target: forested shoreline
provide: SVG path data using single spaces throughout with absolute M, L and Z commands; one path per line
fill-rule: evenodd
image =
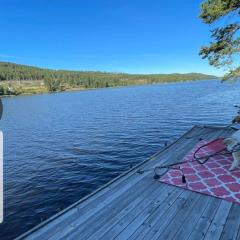
M 200 73 L 196 73 L 180 74 L 176 73 L 170 74 L 138 74 L 116 73 L 105 72 L 85 71 L 54 70 L 52 70 L 7 62 L 0 62 L 0 95 L 8 95 L 31 94 L 45 92 L 53 92 L 80 89 L 102 88 L 122 86 L 135 85 L 162 83 L 195 80 L 217 79 L 217 77 Z

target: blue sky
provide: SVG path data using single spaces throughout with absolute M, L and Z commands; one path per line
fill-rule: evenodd
M 147 73 L 200 72 L 221 75 L 221 71 L 209 66 L 207 61 L 201 59 L 198 54 L 200 47 L 210 41 L 209 26 L 202 23 L 198 17 L 201 0 L 173 0 L 169 1 L 159 0 L 77 0 L 1 0 L 0 15 L 0 27 L 1 31 L 0 44 L 0 61 L 8 61 L 57 69 L 92 70 L 137 73 Z

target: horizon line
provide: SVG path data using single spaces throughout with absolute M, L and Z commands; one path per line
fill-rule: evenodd
M 169 75 L 178 74 L 182 75 L 191 74 L 202 74 L 210 76 L 213 76 L 218 78 L 222 78 L 224 76 L 216 74 L 211 74 L 200 72 L 192 72 L 194 71 L 188 72 L 186 72 L 182 73 L 178 72 L 160 73 L 162 72 L 154 73 L 134 73 L 122 71 L 116 71 L 98 70 L 77 70 L 64 68 L 60 69 L 56 68 L 45 67 L 29 64 L 18 63 L 14 61 L 15 62 L 10 61 L 6 61 L 0 60 L 0 63 L 7 63 L 19 65 L 30 67 L 32 67 L 47 70 L 58 71 L 62 71 L 81 72 L 98 72 L 107 73 L 120 74 L 139 75 Z

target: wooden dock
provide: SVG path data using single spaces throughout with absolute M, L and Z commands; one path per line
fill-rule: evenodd
M 158 153 L 152 158 L 140 164 L 112 181 L 98 190 L 31 230 L 19 237 L 18 239 L 37 239 L 41 240 L 48 239 L 54 240 L 65 239 L 82 239 L 86 240 L 99 239 L 107 240 L 110 239 L 128 239 L 135 240 L 145 239 L 152 240 L 157 239 L 168 240 L 172 239 L 187 240 L 194 240 L 203 239 L 207 240 L 224 239 L 240 239 L 240 205 L 235 204 L 213 197 L 186 190 L 159 182 L 153 178 L 153 171 L 145 171 L 141 174 L 137 173 L 139 169 L 143 170 L 148 169 L 160 164 L 177 162 L 181 160 L 187 152 L 191 150 L 199 140 L 199 138 L 209 140 L 220 137 L 229 137 L 235 130 L 229 127 L 225 127 L 195 126 L 176 141 Z

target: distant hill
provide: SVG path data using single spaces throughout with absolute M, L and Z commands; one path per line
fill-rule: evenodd
M 208 75 L 200 73 L 194 73 L 180 74 L 176 73 L 168 74 L 138 74 L 116 73 L 109 72 L 87 71 L 53 70 L 30 66 L 7 62 L 0 62 L 0 82 L 4 83 L 8 82 L 13 83 L 16 81 L 23 87 L 24 87 L 28 81 L 28 85 L 37 81 L 41 81 L 49 91 L 56 91 L 64 89 L 79 88 L 92 88 L 111 87 L 118 86 L 135 85 L 146 84 L 161 83 L 183 81 L 193 80 L 197 80 L 216 79 L 216 76 Z

